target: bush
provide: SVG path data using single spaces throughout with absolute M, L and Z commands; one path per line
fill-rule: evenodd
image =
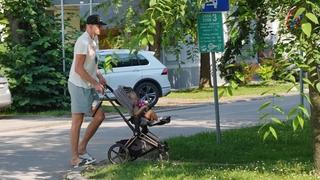
M 21 111 L 36 111 L 49 110 L 68 107 L 69 101 L 69 97 L 64 95 L 64 89 L 66 86 L 67 76 L 63 71 L 61 45 L 60 21 L 53 16 L 48 15 L 47 9 L 50 5 L 51 1 L 47 0 L 35 1 L 10 1 L 8 0 L 3 2 L 2 6 L 4 11 L 3 16 L 8 19 L 9 24 L 6 25 L 5 30 L 8 36 L 5 40 L 6 45 L 7 43 L 6 51 L 1 53 L 0 60 L 0 64 L 2 64 L 2 70 L 8 78 L 13 98 L 13 109 Z M 66 56 L 72 58 L 71 48 L 67 44 L 66 51 Z M 72 59 L 66 58 L 67 65 L 69 65 Z

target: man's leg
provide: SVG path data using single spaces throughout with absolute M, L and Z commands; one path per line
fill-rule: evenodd
M 79 154 L 83 154 L 86 153 L 86 148 L 89 141 L 95 133 L 98 128 L 101 124 L 105 118 L 104 111 L 101 109 L 103 108 L 99 108 L 96 113 L 93 119 L 88 126 L 85 133 L 83 138 L 79 145 L 79 149 L 78 150 Z
M 79 161 L 78 145 L 79 141 L 80 131 L 84 116 L 84 114 L 79 113 L 76 113 L 72 114 L 72 123 L 70 133 L 71 152 L 71 159 L 70 163 L 73 165 L 74 165 L 78 164 L 80 160 Z

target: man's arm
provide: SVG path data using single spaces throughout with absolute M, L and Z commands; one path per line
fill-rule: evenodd
M 99 83 L 103 85 L 106 85 L 107 83 L 105 79 L 98 68 L 97 66 L 97 68 L 96 73 L 99 80 Z
M 84 68 L 84 64 L 86 56 L 87 55 L 81 54 L 76 54 L 76 58 L 75 71 L 82 79 L 90 83 L 98 92 L 102 93 L 103 91 L 103 86 L 89 75 L 87 71 Z

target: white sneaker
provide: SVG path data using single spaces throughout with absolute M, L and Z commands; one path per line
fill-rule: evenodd
M 92 157 L 89 153 L 85 152 L 87 153 L 85 153 L 81 155 L 79 155 L 79 158 L 87 161 L 86 162 L 85 164 L 87 164 L 85 165 L 91 164 L 97 161 L 96 160 L 96 159 Z

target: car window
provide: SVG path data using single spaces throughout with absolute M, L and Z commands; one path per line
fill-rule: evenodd
M 112 56 L 114 62 L 111 63 L 113 68 L 120 67 L 138 66 L 141 65 L 148 65 L 149 63 L 149 62 L 146 58 L 139 54 L 138 55 L 134 54 L 113 54 L 107 56 Z M 99 55 L 98 57 L 99 61 L 98 65 L 99 69 L 102 69 L 107 55 Z
M 139 54 L 138 57 L 139 61 L 139 65 L 148 65 L 149 63 L 149 61 L 143 56 Z

